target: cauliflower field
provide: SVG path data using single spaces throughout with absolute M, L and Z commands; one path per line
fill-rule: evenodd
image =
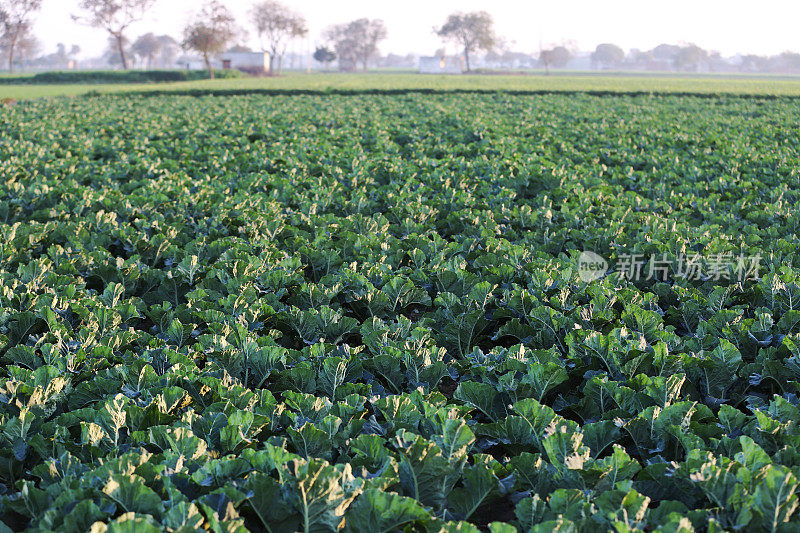
M 30 101 L 0 108 L 0 531 L 412 532 L 797 531 L 800 470 L 800 240 L 800 104 L 792 98 L 467 94 L 105 97 Z

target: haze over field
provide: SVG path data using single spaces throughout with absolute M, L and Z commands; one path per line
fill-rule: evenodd
M 768 0 L 755 4 L 751 2 L 714 0 L 676 0 L 669 3 L 616 0 L 601 3 L 589 0 L 572 0 L 561 2 L 538 2 L 511 0 L 440 0 L 435 2 L 416 0 L 397 2 L 358 0 L 331 2 L 320 0 L 293 0 L 292 7 L 307 17 L 310 32 L 306 44 L 296 44 L 298 53 L 305 47 L 312 49 L 327 26 L 362 17 L 379 18 L 386 21 L 389 37 L 381 45 L 381 52 L 428 54 L 441 47 L 441 41 L 431 30 L 454 11 L 487 10 L 494 16 L 498 35 L 503 36 L 514 50 L 537 52 L 541 43 L 546 46 L 572 40 L 580 50 L 593 50 L 598 43 L 613 42 L 626 49 L 634 48 L 649 49 L 661 43 L 693 42 L 705 49 L 718 51 L 725 55 L 744 53 L 772 55 L 788 50 L 800 50 L 800 3 L 777 0 Z M 82 48 L 81 57 L 94 57 L 107 46 L 107 35 L 101 30 L 87 28 L 72 22 L 70 15 L 78 11 L 77 0 L 45 0 L 34 29 L 45 50 L 53 50 L 58 43 L 77 44 Z M 179 36 L 189 14 L 200 5 L 196 0 L 171 0 L 159 3 L 149 16 L 131 29 L 132 36 L 148 31 Z M 233 10 L 243 26 L 247 21 L 247 14 L 253 2 L 249 0 L 227 0 L 226 4 Z M 252 33 L 246 44 L 257 45 L 257 38 Z

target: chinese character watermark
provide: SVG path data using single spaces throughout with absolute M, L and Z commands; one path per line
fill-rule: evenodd
M 666 253 L 649 255 L 639 253 L 619 254 L 612 270 L 607 260 L 594 252 L 584 251 L 578 258 L 578 274 L 584 282 L 596 281 L 608 275 L 614 275 L 629 281 L 664 281 L 681 278 L 693 281 L 730 281 L 741 282 L 750 280 L 755 281 L 760 280 L 761 255 L 746 256 L 741 254 L 737 256 L 730 252 L 705 255 L 695 253 L 672 256 Z

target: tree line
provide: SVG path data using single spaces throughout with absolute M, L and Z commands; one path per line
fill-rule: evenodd
M 72 15 L 73 21 L 108 32 L 111 54 L 107 54 L 124 69 L 129 69 L 133 55 L 149 68 L 157 64 L 164 66 L 174 62 L 180 50 L 195 52 L 200 56 L 213 77 L 214 58 L 229 49 L 245 32 L 229 9 L 218 0 L 207 0 L 186 24 L 180 41 L 167 35 L 143 34 L 131 43 L 129 34 L 131 26 L 145 17 L 159 0 L 79 0 L 77 12 Z M 433 30 L 442 40 L 456 45 L 468 72 L 472 70 L 474 55 L 486 51 L 486 58 L 496 64 L 513 63 L 543 67 L 549 73 L 551 68 L 564 68 L 574 56 L 574 49 L 565 44 L 539 50 L 538 57 L 506 51 L 501 53 L 504 43 L 496 34 L 492 17 L 485 11 L 467 13 L 454 13 Z M 591 68 L 699 71 L 729 70 L 730 65 L 717 53 L 707 51 L 695 45 L 661 45 L 649 51 L 633 50 L 628 54 L 614 43 L 602 43 L 590 56 Z M 365 69 L 378 54 L 379 45 L 388 35 L 385 23 L 378 19 L 361 18 L 344 24 L 332 25 L 322 34 L 326 44 L 317 48 L 313 58 L 326 66 L 338 60 L 339 69 L 347 71 Z M 247 27 L 257 35 L 263 51 L 269 55 L 269 75 L 281 73 L 288 45 L 292 40 L 306 37 L 309 32 L 305 17 L 277 0 L 262 0 L 250 8 Z M 12 72 L 19 55 L 31 55 L 38 45 L 32 28 L 34 19 L 42 7 L 42 0 L 0 0 L 0 54 Z M 742 57 L 739 70 L 783 72 L 800 71 L 800 55 L 787 52 L 778 56 L 766 57 L 751 55 Z M 74 45 L 69 52 L 60 44 L 58 52 L 42 58 L 69 61 L 81 50 Z

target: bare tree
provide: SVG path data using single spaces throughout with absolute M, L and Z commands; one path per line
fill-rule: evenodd
M 31 32 L 32 28 L 32 15 L 41 9 L 41 0 L 0 0 L 0 37 L 4 54 L 7 58 L 9 71 L 13 73 L 15 54 L 21 44 L 26 46 L 36 41 Z
M 463 49 L 467 72 L 471 71 L 470 60 L 470 54 L 479 50 L 489 51 L 493 48 L 497 41 L 494 31 L 494 23 L 490 14 L 484 11 L 451 14 L 441 28 L 435 29 L 436 34 L 443 39 L 458 43 Z
M 279 75 L 282 65 L 282 59 L 285 53 L 288 42 L 292 39 L 305 36 L 308 32 L 305 20 L 303 16 L 295 12 L 280 2 L 273 0 L 268 0 L 256 4 L 251 11 L 253 22 L 262 43 L 262 49 L 269 53 L 270 58 L 269 75 L 276 75 L 275 63 L 278 65 L 277 71 Z
M 155 4 L 156 0 L 80 0 L 79 6 L 85 13 L 81 15 L 73 15 L 73 19 L 77 22 L 106 30 L 116 41 L 122 63 L 123 69 L 128 70 L 128 61 L 125 48 L 126 39 L 124 34 L 132 24 L 142 19 L 148 10 Z
M 224 51 L 227 46 L 238 34 L 238 30 L 234 16 L 225 6 L 216 0 L 212 0 L 205 4 L 201 11 L 196 15 L 194 20 L 185 27 L 183 44 L 184 48 L 198 52 L 202 55 L 208 69 L 210 77 L 214 79 L 214 71 L 211 61 L 212 57 Z
M 333 26 L 326 31 L 326 38 L 333 43 L 336 52 L 339 58 L 340 70 L 354 70 L 360 62 L 365 72 L 368 68 L 369 61 L 378 53 L 378 44 L 387 37 L 387 31 L 384 22 L 378 19 L 373 20 L 362 18 L 349 23 Z
M 14 65 L 18 65 L 23 61 L 28 61 L 34 58 L 41 50 L 41 44 L 31 30 L 29 30 L 17 37 L 13 47 L 13 57 Z M 11 40 L 7 34 L 2 34 L 0 37 L 0 62 L 5 63 L 10 63 L 12 50 Z

